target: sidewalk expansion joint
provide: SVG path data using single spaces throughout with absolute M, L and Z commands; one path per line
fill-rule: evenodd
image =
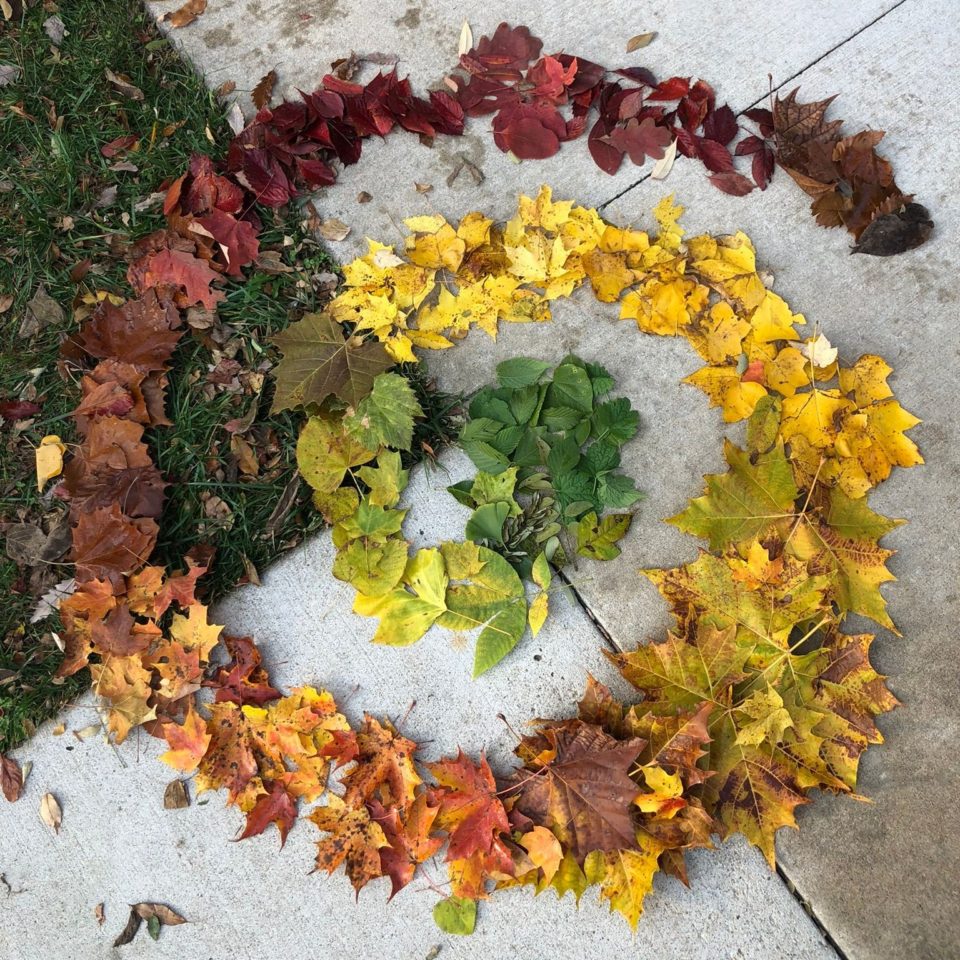
M 905 4 L 909 0 L 899 0 L 894 5 L 871 20 L 867 23 L 786 78 L 737 112 L 735 116 L 740 117 L 747 111 L 759 105 L 774 94 L 828 57 Z M 606 207 L 651 178 L 649 172 L 598 206 L 598 213 L 602 214 Z

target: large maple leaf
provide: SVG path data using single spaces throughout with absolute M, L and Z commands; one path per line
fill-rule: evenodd
M 636 827 L 632 813 L 632 803 L 641 791 L 628 774 L 645 744 L 637 737 L 620 742 L 598 727 L 581 721 L 572 721 L 565 725 L 543 727 L 536 739 L 549 745 L 547 754 L 554 754 L 532 773 L 529 769 L 518 774 L 517 808 L 534 822 L 549 828 L 581 864 L 592 851 L 610 851 L 634 848 L 636 844 Z M 530 747 L 530 737 L 520 745 Z
M 274 341 L 284 355 L 275 370 L 276 390 L 271 412 L 323 402 L 331 394 L 354 406 L 370 393 L 376 376 L 395 363 L 382 345 L 376 341 L 361 342 L 355 338 L 345 338 L 343 328 L 327 313 L 309 313 L 276 336 Z
M 73 544 L 71 559 L 76 564 L 78 580 L 107 579 L 118 585 L 122 576 L 132 572 L 145 564 L 156 541 L 159 529 L 155 521 L 148 518 L 131 519 L 123 515 L 118 504 L 81 513 L 73 532 Z

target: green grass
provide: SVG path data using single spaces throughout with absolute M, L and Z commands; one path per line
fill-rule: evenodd
M 0 522 L 41 522 L 66 511 L 62 502 L 36 490 L 33 448 L 46 433 L 57 433 L 68 445 L 76 439 L 69 415 L 79 396 L 78 370 L 58 366 L 60 342 L 79 325 L 72 308 L 101 290 L 127 297 L 125 246 L 164 224 L 160 203 L 143 203 L 182 172 L 194 151 L 220 156 L 230 140 L 224 107 L 157 33 L 138 0 L 73 0 L 59 12 L 68 33 L 57 52 L 42 29 L 50 11 L 36 5 L 17 23 L 0 23 L 0 63 L 20 68 L 15 82 L 0 88 L 0 221 L 6 226 L 0 244 L 0 307 L 6 293 L 13 301 L 0 315 L 0 399 L 34 399 L 43 409 L 20 433 L 10 423 L 0 427 Z M 270 417 L 271 379 L 238 393 L 213 386 L 207 376 L 225 342 L 244 372 L 263 370 L 278 359 L 269 335 L 329 299 L 334 264 L 291 209 L 281 213 L 262 212 L 261 250 L 275 250 L 288 272 L 257 272 L 226 286 L 217 330 L 187 333 L 173 357 L 166 411 L 174 425 L 148 432 L 153 458 L 170 484 L 153 561 L 180 569 L 190 547 L 208 543 L 216 549 L 215 563 L 203 582 L 203 599 L 211 603 L 241 581 L 251 578 L 322 523 L 296 473 L 295 446 L 301 416 L 292 413 Z M 66 562 L 24 570 L 4 555 L 0 560 L 0 589 L 5 601 L 0 617 L 0 752 L 11 749 L 89 684 L 87 671 L 61 682 L 53 676 L 62 659 L 55 641 L 57 616 L 29 625 L 38 594 L 73 572 Z M 417 425 L 410 463 L 426 458 L 456 436 L 459 398 L 438 393 L 421 367 L 404 365 L 426 415 Z M 257 412 L 248 437 L 265 461 L 255 478 L 241 475 L 225 423 L 251 414 Z M 41 285 L 64 310 L 64 318 L 27 338 L 18 335 L 27 304 Z M 129 133 L 140 136 L 140 149 L 107 160 L 100 147 Z M 106 69 L 125 76 L 144 93 L 143 101 L 121 96 L 105 77 Z M 120 160 L 134 163 L 137 171 L 110 169 Z M 76 281 L 75 265 L 89 261 L 90 270 Z M 99 202 L 104 190 L 117 190 L 108 206 Z
M 68 33 L 57 52 L 42 29 L 49 11 L 35 5 L 18 23 L 0 25 L 0 63 L 19 67 L 16 82 L 0 88 L 0 221 L 6 226 L 0 245 L 0 294 L 14 299 L 0 317 L 4 346 L 0 359 L 0 399 L 34 398 L 43 410 L 20 435 L 7 423 L 0 433 L 0 520 L 38 522 L 63 506 L 38 492 L 33 477 L 33 446 L 47 433 L 58 433 L 68 445 L 75 438 L 68 415 L 79 395 L 75 372 L 64 380 L 57 365 L 60 341 L 77 326 L 70 306 L 100 289 L 126 296 L 124 245 L 164 224 L 159 204 L 144 207 L 143 201 L 182 171 L 193 152 L 220 153 L 230 139 L 224 108 L 158 34 L 137 0 L 106 3 L 76 0 L 59 11 Z M 205 379 L 212 362 L 208 343 L 186 335 L 174 358 L 167 411 L 175 426 L 154 431 L 151 452 L 171 482 L 156 558 L 176 568 L 191 545 L 204 541 L 217 547 L 217 561 L 207 583 L 207 600 L 220 596 L 253 568 L 260 569 L 320 522 L 314 512 L 303 509 L 303 490 L 285 515 L 268 524 L 281 495 L 294 476 L 295 417 L 267 418 L 269 386 L 260 397 L 256 435 L 270 437 L 275 450 L 270 467 L 253 481 L 234 476 L 225 421 L 245 415 L 254 397 L 212 392 Z M 0 561 L 0 590 L 6 601 L 0 619 L 0 751 L 13 747 L 89 682 L 85 673 L 61 683 L 52 677 L 61 657 L 53 636 L 59 625 L 54 617 L 30 627 L 29 618 L 40 589 L 71 574 L 65 563 L 44 571 L 21 569 L 5 556 Z M 238 361 L 252 367 L 271 354 L 265 338 L 327 295 L 315 277 L 332 269 L 328 255 L 300 232 L 294 211 L 265 225 L 261 248 L 278 250 L 292 273 L 254 275 L 249 282 L 231 284 L 218 315 L 239 341 Z M 64 318 L 27 339 L 17 336 L 27 304 L 41 284 L 64 311 Z M 102 157 L 100 146 L 132 132 L 141 138 L 139 149 L 111 159 Z M 107 81 L 105 70 L 124 75 L 145 94 L 142 102 L 123 96 Z M 205 512 L 205 500 L 219 496 L 231 516 L 225 521 L 212 520 Z M 80 261 L 91 261 L 91 270 L 76 283 L 70 273 Z M 120 160 L 134 163 L 137 172 L 110 170 Z M 104 189 L 117 191 L 109 206 L 98 205 Z

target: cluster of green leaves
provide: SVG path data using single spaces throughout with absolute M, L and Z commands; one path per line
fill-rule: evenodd
M 615 383 L 605 368 L 570 355 L 547 376 L 549 364 L 525 356 L 505 361 L 497 366 L 497 385 L 480 389 L 469 405 L 470 419 L 461 432 L 460 443 L 480 471 L 473 480 L 466 480 L 447 488 L 458 501 L 474 510 L 465 530 L 467 537 L 502 554 L 523 577 L 530 579 L 536 559 L 543 553 L 549 562 L 562 567 L 570 550 L 592 559 L 608 560 L 620 555 L 616 542 L 628 532 L 631 514 L 602 515 L 607 508 L 630 508 L 641 496 L 630 478 L 619 472 L 622 445 L 636 434 L 640 419 L 627 398 L 607 398 Z M 566 531 L 571 538 L 566 547 L 561 537 Z

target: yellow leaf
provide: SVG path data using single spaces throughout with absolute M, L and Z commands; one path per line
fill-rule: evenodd
M 588 881 L 600 884 L 600 896 L 609 902 L 610 910 L 620 912 L 635 931 L 643 908 L 644 897 L 652 890 L 654 876 L 658 870 L 658 858 L 661 848 L 653 839 L 640 834 L 638 838 L 639 850 L 618 850 L 605 853 L 596 849 L 586 857 L 585 870 Z
M 535 826 L 532 830 L 525 834 L 519 839 L 519 843 L 528 853 L 533 864 L 543 871 L 543 879 L 546 884 L 551 883 L 559 868 L 564 855 L 561 846 L 553 832 L 542 826 Z
M 49 480 L 61 474 L 63 467 L 63 458 L 66 448 L 57 435 L 49 435 L 42 438 L 39 445 L 35 450 L 36 469 L 38 489 L 42 493 L 45 483 Z
M 751 415 L 758 401 L 768 393 L 762 384 L 752 381 L 742 381 L 735 367 L 714 367 L 708 366 L 702 368 L 683 380 L 697 387 L 707 394 L 711 405 L 723 408 L 723 417 L 726 422 L 734 422 L 745 419 Z
M 546 620 L 548 613 L 548 594 L 544 591 L 536 596 L 529 606 L 528 615 L 528 620 L 532 635 L 536 637 Z

